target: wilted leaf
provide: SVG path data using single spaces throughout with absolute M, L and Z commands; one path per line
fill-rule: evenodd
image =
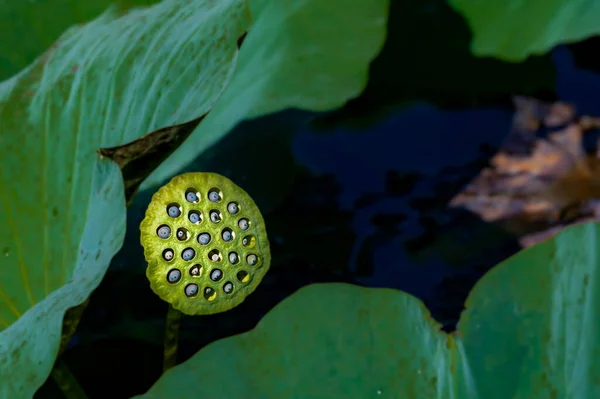
M 558 44 L 575 42 L 600 33 L 600 26 L 597 21 L 600 16 L 600 3 L 583 0 L 555 0 L 533 1 L 509 0 L 449 0 L 449 4 L 465 16 L 474 34 L 471 49 L 476 56 L 492 56 L 512 61 L 521 61 L 529 56 L 545 53 Z
M 71 29 L 40 59 L 25 71 L 0 85 L 0 144 L 3 150 L 0 159 L 0 224 L 4 227 L 0 235 L 0 398 L 17 399 L 31 397 L 48 375 L 59 347 L 62 320 L 65 310 L 81 303 L 99 283 L 112 257 L 122 244 L 125 226 L 125 206 L 122 177 L 117 165 L 97 155 L 98 148 L 118 146 L 161 128 L 194 120 L 209 110 L 230 79 L 237 59 L 237 39 L 249 26 L 249 14 L 244 0 L 199 1 L 167 0 L 151 8 L 131 11 L 123 17 L 113 8 L 89 24 Z
M 307 0 L 300 2 L 293 0 L 250 0 L 253 24 L 241 48 L 239 62 L 231 83 L 208 116 L 183 145 L 174 152 L 142 185 L 142 189 L 160 184 L 199 155 L 203 149 L 213 144 L 244 119 L 249 119 L 291 108 L 322 111 L 339 107 L 347 100 L 360 94 L 366 84 L 370 62 L 378 53 L 385 39 L 388 5 L 388 0 Z M 254 154 L 231 154 L 251 158 Z
M 420 301 L 405 293 L 388 289 L 365 288 L 344 284 L 316 284 L 303 288 L 270 311 L 252 331 L 212 343 L 182 364 L 168 371 L 141 399 L 162 398 L 166 399 L 185 398 L 195 395 L 208 398 L 266 399 L 287 397 L 319 399 L 342 398 L 453 398 L 476 399 L 536 398 L 594 398 L 600 395 L 600 308 L 600 274 L 596 272 L 600 245 L 600 227 L 593 223 L 568 229 L 552 240 L 525 250 L 494 268 L 475 286 L 468 299 L 456 333 L 448 334 L 441 332 Z
M 517 111 L 514 118 L 513 128 L 503 148 L 491 159 L 489 167 L 484 169 L 481 174 L 450 202 L 451 206 L 464 207 L 489 222 L 502 222 L 523 237 L 521 243 L 527 246 L 548 237 L 550 231 L 556 232 L 567 223 L 600 219 L 600 161 L 595 154 L 587 154 L 583 144 L 583 136 L 593 128 L 600 125 L 600 120 L 590 117 L 578 117 L 573 107 L 563 103 L 545 104 L 533 99 L 516 98 Z M 543 130 L 548 130 L 546 137 L 540 137 Z
M 127 202 L 129 203 L 143 180 L 169 155 L 186 140 L 192 132 L 204 118 L 208 113 L 187 123 L 166 127 L 147 134 L 142 137 L 131 142 L 118 146 L 98 149 L 99 154 L 112 160 L 121 168 L 125 185 L 125 193 Z

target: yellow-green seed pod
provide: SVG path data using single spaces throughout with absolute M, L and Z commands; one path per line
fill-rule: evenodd
M 240 304 L 261 282 L 270 265 L 270 249 L 263 217 L 251 197 L 242 189 L 226 177 L 212 173 L 197 172 L 184 174 L 175 177 L 154 194 L 140 227 L 141 241 L 148 266 L 146 273 L 153 291 L 176 309 L 187 315 L 205 315 L 226 311 Z

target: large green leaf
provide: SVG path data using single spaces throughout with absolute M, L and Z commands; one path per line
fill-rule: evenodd
M 12 76 L 35 60 L 39 56 L 67 29 L 75 24 L 86 22 L 98 16 L 113 2 L 123 9 L 133 6 L 146 5 L 157 2 L 159 0 L 68 0 L 18 1 L 8 0 L 0 3 L 0 56 L 0 81 Z
M 341 109 L 321 116 L 313 126 L 322 129 L 339 128 L 341 124 L 355 128 L 378 122 L 401 105 L 417 101 L 433 102 L 440 107 L 454 109 L 491 106 L 496 107 L 505 101 L 507 93 L 530 94 L 553 90 L 555 81 L 554 64 L 551 55 L 532 57 L 521 63 L 512 63 L 489 57 L 474 57 L 470 50 L 471 32 L 465 19 L 451 7 L 446 0 L 405 0 L 391 2 L 386 41 L 384 47 L 371 66 L 367 88 L 359 97 L 349 102 Z
M 237 69 L 231 83 L 208 116 L 181 147 L 170 156 L 143 184 L 141 188 L 148 188 L 161 183 L 194 159 L 199 153 L 198 148 L 206 148 L 224 136 L 240 121 L 291 108 L 321 111 L 337 108 L 360 93 L 366 84 L 370 61 L 378 54 L 385 38 L 388 7 L 388 0 L 250 0 L 253 22 L 252 28 L 242 46 Z M 251 153 L 236 156 L 252 157 Z
M 168 371 L 142 398 L 184 398 L 194 396 L 206 398 L 352 398 L 495 399 L 518 398 L 600 398 L 600 276 L 599 269 L 600 227 L 596 223 L 570 227 L 551 240 L 525 250 L 494 268 L 474 288 L 468 299 L 456 333 L 449 335 L 441 331 L 420 301 L 410 295 L 389 289 L 373 289 L 343 284 L 316 284 L 303 288 L 274 308 L 252 331 L 212 343 L 186 362 Z
M 474 35 L 471 46 L 472 53 L 478 56 L 492 56 L 511 61 L 521 61 L 531 55 L 542 54 L 559 44 L 579 41 L 600 32 L 600 2 L 585 0 L 552 0 L 534 1 L 512 0 L 448 0 L 451 6 L 464 15 L 468 22 Z
M 249 26 L 249 10 L 244 0 L 166 0 L 152 8 L 135 10 L 121 16 L 114 7 L 89 24 L 66 31 L 56 45 L 28 69 L 0 85 L 0 226 L 0 342 L 0 398 L 18 399 L 30 397 L 50 373 L 58 348 L 62 317 L 66 309 L 81 303 L 100 282 L 111 258 L 123 243 L 125 211 L 122 176 L 116 165 L 98 156 L 97 148 L 124 144 L 158 128 L 188 121 L 207 112 L 230 80 L 237 60 L 237 39 Z

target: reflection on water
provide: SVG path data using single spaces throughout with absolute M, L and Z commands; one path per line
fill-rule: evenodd
M 293 142 L 296 161 L 317 176 L 326 176 L 339 186 L 337 198 L 338 212 L 352 212 L 351 229 L 356 239 L 345 247 L 349 253 L 337 253 L 339 261 L 347 260 L 346 269 L 358 282 L 367 286 L 396 288 L 410 293 L 425 301 L 431 309 L 433 317 L 452 328 L 471 285 L 485 271 L 519 249 L 513 238 L 496 227 L 485 224 L 467 212 L 449 209 L 447 203 L 485 164 L 490 155 L 488 148 L 495 148 L 502 142 L 511 123 L 512 111 L 488 109 L 453 112 L 439 110 L 432 106 L 423 104 L 408 108 L 364 133 L 337 131 L 330 134 L 319 134 L 304 130 L 297 134 Z M 468 276 L 461 293 L 456 283 L 452 289 L 445 288 L 447 280 L 458 274 Z

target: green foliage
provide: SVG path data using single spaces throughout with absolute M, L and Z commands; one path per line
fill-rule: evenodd
M 387 108 L 393 109 L 403 103 L 424 100 L 446 108 L 483 107 L 497 104 L 506 93 L 533 93 L 552 89 L 554 85 L 554 64 L 549 54 L 537 57 L 532 57 L 521 63 L 512 63 L 489 57 L 474 57 L 470 50 L 471 32 L 464 18 L 449 6 L 447 0 L 405 0 L 391 2 L 386 42 L 381 52 L 371 65 L 367 87 L 358 99 L 336 114 L 340 115 L 342 120 L 357 122 L 356 118 L 363 115 L 375 117 L 373 122 L 366 120 L 367 125 L 381 119 Z M 332 122 L 331 115 L 326 115 L 327 121 Z M 326 128 L 332 127 L 328 122 Z
M 237 39 L 249 26 L 249 13 L 244 0 L 199 1 L 167 0 L 151 8 L 132 11 L 125 15 L 112 8 L 87 25 L 69 29 L 49 51 L 28 68 L 11 79 L 0 84 L 0 124 L 2 152 L 0 165 L 0 244 L 0 398 L 29 398 L 48 376 L 58 349 L 62 318 L 65 310 L 82 302 L 100 282 L 112 257 L 122 244 L 125 226 L 125 208 L 122 177 L 116 165 L 97 156 L 97 148 L 123 144 L 158 128 L 188 121 L 206 113 L 230 80 L 237 58 Z
M 477 56 L 491 56 L 511 61 L 521 61 L 529 56 L 545 53 L 558 44 L 574 42 L 600 33 L 600 25 L 598 21 L 600 14 L 600 3 L 587 0 L 543 0 L 533 1 L 511 0 L 448 0 L 451 5 L 467 19 L 474 35 L 471 46 L 472 53 Z
M 592 223 L 568 228 L 553 239 L 519 253 L 491 270 L 474 288 L 468 299 L 456 333 L 449 335 L 442 332 L 419 300 L 407 294 L 393 290 L 365 288 L 344 284 L 316 284 L 303 288 L 277 306 L 250 332 L 212 343 L 186 362 L 170 370 L 140 399 L 200 397 L 269 398 L 364 398 L 368 397 L 496 399 L 517 398 L 600 398 L 600 275 L 597 271 L 600 242 L 600 226 Z
M 207 148 L 225 135 L 239 122 L 289 108 L 322 111 L 334 109 L 344 104 L 348 99 L 359 95 L 366 84 L 370 60 L 374 59 L 384 42 L 389 0 L 280 0 L 276 1 L 260 0 L 249 0 L 253 18 L 253 25 L 241 48 L 237 69 L 231 82 L 210 113 L 180 148 L 167 158 L 143 184 L 142 189 L 161 184 L 194 159 L 198 154 L 198 147 Z
M 84 1 L 62 0 L 46 0 L 40 1 L 31 0 L 27 1 L 2 1 L 0 9 L 0 70 L 0 81 L 8 78 L 27 66 L 32 62 L 54 43 L 65 30 L 76 24 L 87 22 L 101 14 L 114 1 L 108 0 L 88 0 Z M 119 0 L 115 2 L 121 10 L 126 11 L 129 7 L 147 5 L 158 2 L 155 0 Z
M 167 159 L 144 184 L 147 189 L 163 182 L 224 136 L 240 121 L 292 108 L 320 111 L 335 109 L 364 90 L 370 63 L 384 44 L 389 0 L 248 0 L 165 0 L 150 8 L 128 9 L 153 0 L 123 0 L 95 19 L 108 4 L 108 0 L 82 2 L 51 0 L 30 6 L 23 2 L 10 2 L 0 10 L 0 80 L 24 70 L 0 84 L 0 224 L 5 228 L 0 231 L 0 398 L 30 398 L 52 369 L 58 348 L 64 311 L 83 302 L 101 281 L 111 259 L 122 244 L 126 224 L 122 177 L 117 166 L 97 154 L 98 148 L 122 145 L 160 128 L 188 122 L 212 110 L 186 142 Z M 568 229 L 552 240 L 523 251 L 495 268 L 479 282 L 470 295 L 456 333 L 444 334 L 420 301 L 407 294 L 389 289 L 371 289 L 343 284 L 320 284 L 306 287 L 278 305 L 252 331 L 211 344 L 188 361 L 166 373 L 143 398 L 211 397 L 260 398 L 351 398 L 382 397 L 494 399 L 511 398 L 600 398 L 600 309 L 598 265 L 599 225 L 587 224 Z M 594 21 L 600 6 L 582 0 L 541 2 L 449 0 L 449 4 L 464 15 L 473 30 L 472 54 L 516 61 L 547 51 L 556 44 L 578 40 L 598 32 Z M 394 87 L 438 88 L 434 74 L 424 84 L 404 73 Z M 423 76 L 440 65 L 416 59 L 401 61 Z M 475 82 L 468 68 L 462 68 L 448 87 L 461 81 Z M 251 28 L 238 55 L 237 39 Z M 431 13 L 431 8 L 413 10 L 415 15 Z M 400 58 L 403 46 L 389 46 Z M 45 54 L 41 53 L 71 26 Z M 379 85 L 389 87 L 386 74 Z M 506 86 L 499 79 L 495 90 Z

